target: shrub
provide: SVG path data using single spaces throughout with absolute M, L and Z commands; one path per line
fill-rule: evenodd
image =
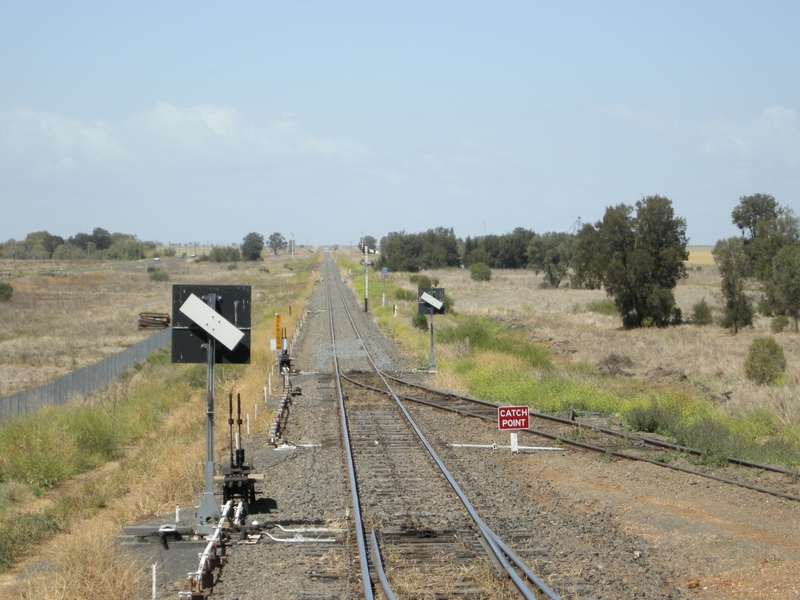
M 445 294 L 444 301 L 444 311 L 449 314 L 453 314 L 453 310 L 455 305 L 455 302 L 452 295 Z
M 476 281 L 489 281 L 491 278 L 491 270 L 489 266 L 484 263 L 480 262 L 476 262 L 471 264 L 469 268 L 470 270 L 471 278 Z
M 428 276 L 424 275 L 414 274 L 409 277 L 411 283 L 416 283 L 418 288 L 429 288 L 433 287 L 432 281 Z
M 420 314 L 415 314 L 412 320 L 412 324 L 414 327 L 424 331 L 428 329 L 428 320 L 426 315 Z
M 705 297 L 693 305 L 692 310 L 692 320 L 699 325 L 709 325 L 713 323 L 713 316 L 712 309 L 705 300 Z
M 780 333 L 784 331 L 789 325 L 789 318 L 785 315 L 778 315 L 772 319 L 771 325 L 771 329 L 773 333 Z
M 676 424 L 680 418 L 680 412 L 675 408 L 663 406 L 653 399 L 649 406 L 644 407 L 637 406 L 630 409 L 625 416 L 631 428 L 635 431 L 670 435 L 675 429 Z
M 0 282 L 0 301 L 8 301 L 12 298 L 13 288 L 9 283 L 5 282 Z
M 748 348 L 748 354 L 745 364 L 745 373 L 747 378 L 759 384 L 773 384 L 786 369 L 786 361 L 782 347 L 771 337 L 756 337 Z
M 417 296 L 413 291 L 403 288 L 397 287 L 394 292 L 394 296 L 396 300 L 403 301 L 417 301 Z
M 169 276 L 167 272 L 160 270 L 154 270 L 149 276 L 151 281 L 162 282 L 169 280 Z

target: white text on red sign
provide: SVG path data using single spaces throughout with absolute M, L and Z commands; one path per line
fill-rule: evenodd
M 505 407 L 498 407 L 498 426 L 500 430 L 508 430 L 527 429 L 529 426 L 529 410 L 527 406 L 507 406 Z

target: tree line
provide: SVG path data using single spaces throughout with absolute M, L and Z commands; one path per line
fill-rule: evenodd
M 105 229 L 96 226 L 91 234 L 80 232 L 67 238 L 52 234 L 47 231 L 40 231 L 29 233 L 24 240 L 19 241 L 12 239 L 0 244 L 0 258 L 15 258 L 20 260 L 43 259 L 72 260 L 85 258 L 138 260 L 153 252 L 157 246 L 156 242 L 139 240 L 136 235 L 116 232 L 112 233 Z
M 63 260 L 95 259 L 100 260 L 139 260 L 152 256 L 173 256 L 177 253 L 173 245 L 160 251 L 158 242 L 140 240 L 136 235 L 116 232 L 112 233 L 105 229 L 96 226 L 90 234 L 81 232 L 66 238 L 43 231 L 28 233 L 24 240 L 10 239 L 0 245 L 0 258 L 24 260 L 44 260 L 48 259 Z M 232 246 L 213 246 L 208 254 L 204 254 L 196 258 L 216 262 L 232 262 L 242 260 L 259 260 L 263 249 L 266 245 L 275 255 L 289 247 L 289 243 L 280 232 L 274 232 L 265 240 L 264 236 L 254 231 L 245 236 L 240 247 Z
M 663 326 L 683 321 L 683 315 L 676 305 L 673 291 L 679 280 L 687 276 L 685 262 L 688 257 L 685 219 L 675 215 L 671 199 L 656 195 L 642 198 L 633 205 L 621 204 L 607 208 L 602 219 L 584 225 L 574 233 L 560 232 L 537 233 L 526 228 L 517 228 L 507 234 L 458 239 L 451 228 L 440 227 L 420 233 L 392 232 L 380 240 L 380 256 L 376 265 L 397 272 L 463 266 L 483 275 L 475 279 L 487 279 L 490 268 L 529 269 L 542 274 L 545 285 L 557 287 L 567 280 L 572 287 L 604 289 L 614 301 L 626 327 Z M 752 323 L 756 308 L 765 316 L 780 315 L 800 319 L 800 222 L 789 207 L 781 206 L 770 194 L 742 196 L 730 215 L 733 222 L 743 235 L 720 240 L 714 248 L 713 255 L 722 277 L 721 293 L 723 304 L 721 324 L 735 331 Z M 369 235 L 361 240 L 374 241 Z

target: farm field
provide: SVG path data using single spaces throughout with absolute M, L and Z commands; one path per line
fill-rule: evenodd
M 265 260 L 257 263 L 233 263 L 233 270 L 227 263 L 195 262 L 191 260 L 163 259 L 159 262 L 124 263 L 84 261 L 70 263 L 42 261 L 17 261 L 15 272 L 11 261 L 0 261 L 0 271 L 14 271 L 14 278 L 7 280 L 14 288 L 12 301 L 0 303 L 0 395 L 6 395 L 44 383 L 65 373 L 98 361 L 152 335 L 153 330 L 138 330 L 138 314 L 144 312 L 171 313 L 171 293 L 173 283 L 204 283 L 225 284 L 246 283 L 266 274 L 260 269 L 267 269 L 273 277 L 289 277 L 293 272 L 283 267 L 289 259 L 284 253 L 277 256 L 264 253 Z M 168 281 L 151 281 L 148 266 L 167 272 Z M 253 305 L 267 300 L 257 285 L 253 291 Z M 304 257 L 311 255 L 304 248 Z

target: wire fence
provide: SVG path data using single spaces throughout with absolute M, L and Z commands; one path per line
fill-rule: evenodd
M 171 340 L 171 326 L 141 341 L 114 355 L 108 357 L 94 364 L 76 370 L 45 384 L 6 396 L 0 397 L 0 422 L 10 417 L 25 414 L 48 404 L 63 405 L 75 396 L 86 397 L 101 387 L 119 378 L 126 369 L 130 369 L 138 362 L 144 361 L 151 352 L 167 347 Z

